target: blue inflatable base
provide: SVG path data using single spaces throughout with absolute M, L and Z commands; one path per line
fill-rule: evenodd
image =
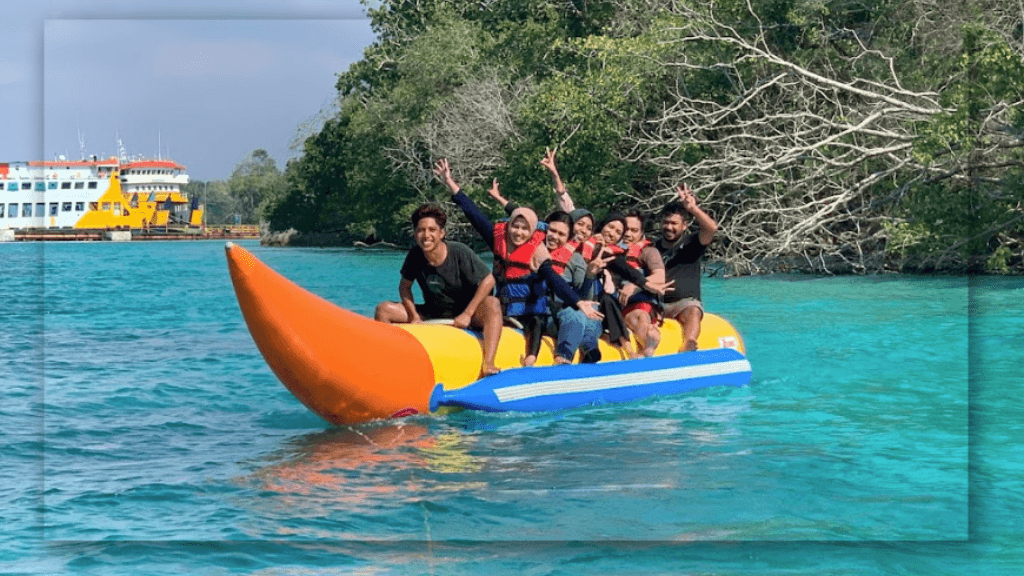
M 459 389 L 445 390 L 443 384 L 437 384 L 431 394 L 430 408 L 433 412 L 443 405 L 495 412 L 508 411 L 528 412 L 560 410 L 595 404 L 625 402 L 647 397 L 668 395 L 715 386 L 745 386 L 751 381 L 751 367 L 745 356 L 736 350 L 723 348 L 607 363 L 562 365 L 513 369 L 485 378 Z

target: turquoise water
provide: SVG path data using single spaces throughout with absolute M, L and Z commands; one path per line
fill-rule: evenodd
M 686 395 L 542 415 L 465 413 L 330 429 L 281 387 L 254 347 L 235 303 L 220 242 L 201 243 L 0 245 L 3 401 L 0 405 L 1 573 L 62 574 L 930 574 L 1019 574 L 1024 562 L 1021 550 L 1024 472 L 1019 455 L 1024 409 L 1017 385 L 1022 353 L 1024 280 L 993 278 L 811 278 L 796 276 L 705 280 L 706 307 L 734 322 L 746 341 L 755 376 L 749 388 L 707 390 Z M 310 249 L 263 249 L 253 242 L 243 244 L 280 272 L 321 296 L 366 315 L 380 299 L 395 299 L 402 254 Z

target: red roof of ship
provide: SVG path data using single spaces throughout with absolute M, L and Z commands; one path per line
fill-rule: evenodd
M 82 167 L 119 165 L 121 170 L 141 168 L 164 168 L 184 170 L 186 167 L 173 161 L 169 160 L 148 159 L 133 161 L 121 164 L 115 156 L 107 159 L 73 161 L 69 160 L 45 161 L 30 161 L 26 164 L 30 166 L 51 167 Z
M 72 167 L 76 166 L 81 167 L 105 165 L 117 165 L 118 161 L 115 157 L 106 159 L 91 161 L 84 160 L 76 161 L 65 160 L 49 161 L 30 161 L 26 163 L 30 166 L 55 167 L 59 167 L 63 166 Z
M 131 168 L 167 168 L 184 170 L 186 167 L 170 160 L 164 160 L 147 159 L 127 163 L 121 166 L 122 170 L 125 170 Z

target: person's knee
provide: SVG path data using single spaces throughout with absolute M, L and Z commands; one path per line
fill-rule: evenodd
M 496 322 L 500 324 L 502 316 L 500 302 L 495 296 L 486 296 L 477 309 L 476 315 L 481 323 Z
M 501 316 L 501 306 L 500 302 L 497 297 L 493 296 L 486 296 L 483 302 L 484 311 L 491 315 Z
M 636 327 L 642 327 L 648 323 L 649 323 L 649 317 L 647 313 L 641 310 L 633 310 L 625 316 L 625 321 L 631 328 Z
M 390 302 L 381 302 L 376 306 L 374 314 L 374 319 L 378 321 L 385 322 L 391 321 L 391 309 Z

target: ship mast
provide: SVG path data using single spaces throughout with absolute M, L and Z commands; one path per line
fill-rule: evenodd
M 78 112 L 76 110 L 76 128 L 78 140 L 80 151 L 81 160 L 84 161 L 85 159 L 85 144 L 84 137 L 81 131 L 80 126 L 80 121 Z

